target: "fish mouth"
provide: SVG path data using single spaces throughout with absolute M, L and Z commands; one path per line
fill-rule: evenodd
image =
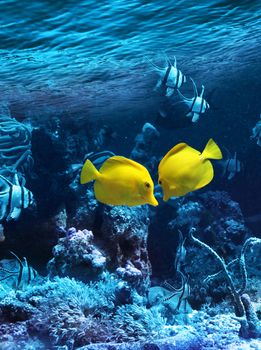
M 154 196 L 152 196 L 149 201 L 149 204 L 155 207 L 158 206 L 158 202 Z

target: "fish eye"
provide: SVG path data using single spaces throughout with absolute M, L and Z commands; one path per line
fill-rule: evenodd
M 158 185 L 162 185 L 162 181 L 160 179 L 158 183 L 160 184 Z
M 151 187 L 150 183 L 146 182 L 145 183 L 145 187 L 149 189 Z

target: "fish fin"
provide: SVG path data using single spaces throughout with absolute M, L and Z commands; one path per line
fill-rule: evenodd
M 210 139 L 207 144 L 205 148 L 202 153 L 203 160 L 204 159 L 222 159 L 222 155 L 221 151 L 218 146 L 214 141 L 213 139 Z
M 183 95 L 179 90 L 178 88 L 177 91 L 179 96 L 183 101 L 181 102 L 187 102 L 185 101 L 190 102 L 191 102 L 191 99 L 188 98 Z
M 164 156 L 164 157 L 160 162 L 158 168 L 160 172 L 161 167 L 169 157 L 182 151 L 186 151 L 186 153 L 193 153 L 199 155 L 200 155 L 200 152 L 196 150 L 190 146 L 185 143 L 180 143 L 176 145 Z
M 163 157 L 164 158 L 160 161 L 159 166 L 159 171 L 161 167 L 170 156 L 181 151 L 182 150 L 186 147 L 187 147 L 187 144 L 185 143 L 180 143 L 176 145 Z
M 211 182 L 214 176 L 214 172 L 213 167 L 210 161 L 208 161 L 208 165 L 204 172 L 204 173 L 200 179 L 200 180 L 196 186 L 195 186 L 194 190 L 197 190 L 205 186 Z
M 201 92 L 200 97 L 203 98 L 203 95 L 205 90 L 205 86 L 203 85 L 202 84 L 202 88 Z
M 0 176 L 0 177 L 4 182 L 10 186 L 14 186 L 13 185 L 10 181 L 11 180 L 9 180 L 5 177 L 1 175 Z
M 109 158 L 105 161 L 100 169 L 100 172 L 104 172 L 104 170 L 108 169 L 115 166 L 124 165 L 128 165 L 136 168 L 136 169 L 144 171 L 145 167 L 135 161 L 125 157 L 121 156 L 114 156 Z
M 87 159 L 82 168 L 82 170 L 80 176 L 80 183 L 83 184 L 84 184 L 97 179 L 99 176 L 99 172 L 95 167 L 90 160 Z
M 192 117 L 193 115 L 193 113 L 191 112 L 189 112 L 185 115 L 188 117 Z
M 194 97 L 198 96 L 198 92 L 197 87 L 193 79 L 190 77 L 191 81 L 192 81 L 194 93 Z
M 193 122 L 194 123 L 198 121 L 199 119 L 199 114 L 197 113 L 193 113 L 192 123 Z
M 169 97 L 173 94 L 174 90 L 174 89 L 168 87 L 166 92 L 166 96 Z
M 176 56 L 174 56 L 174 63 L 173 64 L 175 68 L 177 67 L 177 63 Z
M 164 69 L 164 67 L 160 67 L 158 66 L 151 60 L 147 57 L 144 58 L 148 61 L 147 62 L 151 64 L 153 68 L 154 67 L 157 71 L 161 71 L 161 73 Z
M 236 173 L 232 172 L 228 175 L 228 178 L 226 179 L 231 180 L 234 178 L 235 174 Z

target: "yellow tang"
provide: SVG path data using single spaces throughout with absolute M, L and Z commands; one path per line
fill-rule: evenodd
M 202 154 L 185 143 L 179 143 L 170 150 L 161 161 L 158 168 L 159 182 L 163 190 L 163 200 L 166 201 L 171 197 L 176 196 L 182 196 L 190 192 L 194 191 L 203 187 L 210 183 L 214 175 L 213 167 L 211 163 L 208 159 L 222 159 L 222 154 L 216 143 L 210 138 Z
M 145 204 L 149 204 L 157 207 L 158 203 L 154 195 L 154 185 L 148 170 L 140 164 L 127 158 L 119 156 L 114 156 L 109 158 L 104 162 L 99 171 L 95 167 L 90 160 L 86 160 L 81 172 L 80 180 L 81 184 L 84 184 L 93 180 L 94 180 L 94 191 L 96 199 L 104 204 L 113 205 L 118 205 L 135 206 Z

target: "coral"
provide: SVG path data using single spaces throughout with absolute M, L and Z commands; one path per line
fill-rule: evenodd
M 196 202 L 188 201 L 188 202 L 178 208 L 177 212 L 177 216 L 174 220 L 169 223 L 170 228 L 175 228 L 175 226 L 183 228 L 189 228 L 192 226 L 197 226 L 199 223 L 201 219 L 201 214 L 204 209 L 204 208 L 200 203 Z
M 146 165 L 147 161 L 148 162 L 152 163 L 152 158 L 154 158 L 154 162 L 156 161 L 155 157 L 152 156 L 152 146 L 155 142 L 155 141 L 160 135 L 158 131 L 153 125 L 149 123 L 145 123 L 142 128 L 142 132 L 136 136 L 135 141 L 135 145 L 131 153 L 130 157 L 133 159 Z
M 0 116 L 0 163 L 2 170 L 6 167 L 10 169 L 15 172 L 19 170 L 31 169 L 33 162 L 31 150 L 31 132 L 30 128 L 23 124 L 18 122 L 17 120 L 8 116 Z
M 81 280 L 86 281 L 100 274 L 105 269 L 106 261 L 106 257 L 94 246 L 93 241 L 94 237 L 92 232 L 87 230 L 81 231 L 71 227 L 66 233 L 66 237 L 60 238 L 57 245 L 53 249 L 53 257 L 49 262 L 47 268 L 51 276 L 57 275 L 75 277 Z
M 221 250 L 225 254 L 232 256 L 239 252 L 241 242 L 249 235 L 249 232 L 245 225 L 244 218 L 240 208 L 239 204 L 232 200 L 226 191 L 209 191 L 199 195 L 193 195 L 195 200 L 190 200 L 179 207 L 177 211 L 177 216 L 169 225 L 172 230 L 179 228 L 187 232 L 192 227 L 196 227 L 200 228 L 200 237 L 210 243 L 214 244 L 217 250 Z
M 33 314 L 34 314 L 35 310 L 33 306 L 28 303 L 20 301 L 14 298 L 14 295 L 11 294 L 6 296 L 0 303 L 0 316 L 2 321 L 12 322 L 23 321 L 30 319 Z
M 208 245 L 197 238 L 194 237 L 195 228 L 191 228 L 189 235 L 192 242 L 196 244 L 202 248 L 206 249 L 211 256 L 214 257 L 216 262 L 220 265 L 221 271 L 211 276 L 209 276 L 204 280 L 208 282 L 222 274 L 222 276 L 225 280 L 227 284 L 232 297 L 234 303 L 236 316 L 240 317 L 244 321 L 241 321 L 241 327 L 240 334 L 246 338 L 257 338 L 261 336 L 261 328 L 260 323 L 251 304 L 250 299 L 248 295 L 244 294 L 247 284 L 247 272 L 245 264 L 245 256 L 247 249 L 253 245 L 261 243 L 260 239 L 253 237 L 246 240 L 242 248 L 240 256 L 237 260 L 240 268 L 242 285 L 239 289 L 237 289 L 230 273 L 229 272 L 228 268 L 232 263 L 226 265 L 224 260 Z
M 147 242 L 149 219 L 148 217 L 149 213 L 147 205 L 140 207 L 105 207 L 101 229 L 102 238 L 105 245 L 107 253 L 110 259 L 110 266 L 123 278 L 130 282 L 133 287 L 137 288 L 140 292 L 144 292 L 147 288 L 149 284 L 149 277 L 151 272 L 151 268 L 148 256 L 147 246 Z
M 198 236 L 201 241 L 213 247 L 220 257 L 226 259 L 228 263 L 234 259 L 240 254 L 242 243 L 251 234 L 245 224 L 244 219 L 239 204 L 232 200 L 227 192 L 221 191 L 209 191 L 202 194 L 194 194 L 187 196 L 177 209 L 177 215 L 175 219 L 169 222 L 168 227 L 172 234 L 177 237 L 180 229 L 186 238 L 191 227 L 196 227 L 198 230 Z M 191 245 L 186 239 L 186 259 L 184 263 L 184 272 L 190 276 L 190 282 L 192 291 L 190 300 L 192 307 L 197 308 L 208 299 L 215 303 L 220 301 L 227 296 L 228 292 L 226 285 L 218 282 L 211 285 L 211 289 L 208 285 L 202 285 L 201 276 L 202 273 L 210 275 L 215 273 L 215 266 L 206 250 L 198 250 L 198 247 Z M 238 269 L 234 269 L 233 273 L 238 275 Z M 173 250 L 174 259 L 178 258 L 176 254 Z
M 5 345 L 7 350 L 8 348 L 7 346 L 8 342 L 10 347 L 9 349 L 12 349 L 11 346 L 13 343 L 19 341 L 20 343 L 22 342 L 24 343 L 29 341 L 29 335 L 27 331 L 27 328 L 25 324 L 21 322 L 15 322 L 17 323 L 1 324 L 0 325 L 0 347 L 1 349 L 5 349 Z
M 102 279 L 98 282 L 86 284 L 69 278 L 56 278 L 52 281 L 48 280 L 44 283 L 33 288 L 29 285 L 26 291 L 20 291 L 3 299 L 1 303 L 2 316 L 1 320 L 6 324 L 11 321 L 16 324 L 22 321 L 29 333 L 35 335 L 41 340 L 47 337 L 52 345 L 61 346 L 65 345 L 70 349 L 96 342 L 121 341 L 126 340 L 125 328 L 129 333 L 133 332 L 133 339 L 142 339 L 147 336 L 152 338 L 164 331 L 165 320 L 155 311 L 146 309 L 142 300 L 134 291 L 129 291 L 127 299 L 122 296 L 127 293 L 126 284 L 110 274 L 103 274 Z M 129 307 L 124 308 L 125 303 L 130 301 Z
M 99 214 L 99 210 L 101 206 L 95 198 L 94 192 L 89 189 L 86 190 L 84 186 L 79 186 L 79 176 L 77 176 L 74 181 L 69 185 L 77 194 L 77 206 L 74 215 L 70 219 L 70 223 L 75 226 L 81 228 L 86 228 L 90 230 L 94 229 L 97 218 L 97 214 Z
M 147 309 L 134 304 L 130 305 L 125 305 L 118 308 L 113 318 L 113 322 L 115 327 L 118 331 L 118 336 L 121 341 L 125 341 L 146 340 L 169 335 L 169 331 L 166 327 L 165 332 L 164 330 L 166 323 L 166 319 L 163 318 L 157 308 Z

